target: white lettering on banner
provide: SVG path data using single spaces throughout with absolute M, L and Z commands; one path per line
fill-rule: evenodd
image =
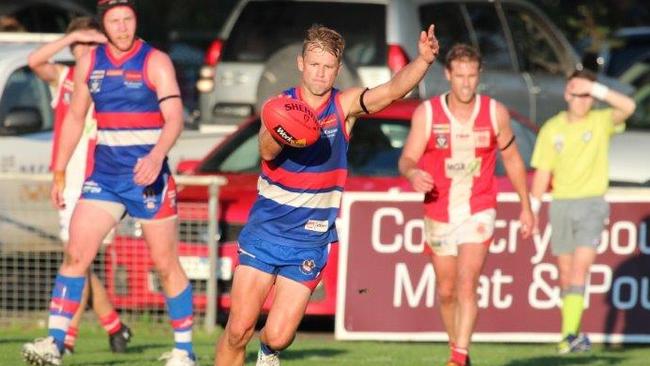
M 421 306 L 424 301 L 423 307 L 430 308 L 434 307 L 435 295 L 435 272 L 431 262 L 425 265 L 420 276 L 412 278 L 406 263 L 397 263 L 395 267 L 394 287 L 393 296 L 393 305 L 396 309 L 402 307 L 404 297 L 409 308 L 416 308 Z M 483 275 L 479 276 L 479 282 L 477 290 L 478 297 L 478 306 L 481 308 L 488 308 L 491 303 L 494 308 L 501 309 L 506 309 L 511 307 L 513 303 L 513 295 L 504 291 L 504 285 L 514 283 L 514 277 L 509 275 L 504 275 L 500 269 L 496 269 L 490 277 Z
M 646 310 L 650 310 L 650 300 L 649 295 L 650 279 L 646 277 L 637 278 L 629 276 L 622 276 L 617 278 L 614 281 L 612 288 L 612 303 L 614 307 L 620 310 L 629 310 L 635 307 L 639 304 L 639 298 L 641 307 Z
M 500 238 L 492 243 L 489 249 L 490 253 L 497 254 L 506 252 L 511 253 L 516 253 L 518 241 L 517 241 L 520 224 L 518 220 L 512 220 L 508 221 L 502 220 L 495 220 L 495 229 L 508 228 L 508 233 L 507 238 Z
M 617 254 L 622 255 L 628 255 L 633 253 L 635 249 L 637 240 L 636 235 L 637 233 L 636 226 L 633 222 L 627 221 L 618 221 L 613 224 L 611 230 L 611 241 L 610 246 L 612 251 Z M 620 234 L 623 230 L 628 232 L 628 239 L 627 243 L 622 247 L 619 242 Z
M 532 282 L 529 288 L 528 295 L 529 304 L 534 308 L 539 309 L 551 309 L 559 305 L 560 291 L 559 287 L 550 286 L 542 276 L 546 274 L 553 280 L 558 280 L 558 271 L 555 265 L 548 263 L 541 263 L 534 266 L 533 269 Z M 544 296 L 540 298 L 539 293 Z
M 650 243 L 647 239 L 646 241 L 647 235 L 647 226 L 646 222 L 642 222 L 639 227 L 639 233 L 638 240 L 639 246 L 641 253 L 646 254 L 650 254 L 650 246 L 648 246 Z
M 421 275 L 414 290 L 410 275 L 406 263 L 397 263 L 395 267 L 394 296 L 393 294 L 393 305 L 396 309 L 402 306 L 403 293 L 406 298 L 409 307 L 414 308 L 419 307 L 423 296 L 426 294 L 425 301 L 425 307 L 430 308 L 434 307 L 435 289 L 435 275 L 432 263 L 429 263 L 425 266 Z
M 589 308 L 590 300 L 592 294 L 606 294 L 610 290 L 612 283 L 612 278 L 613 276 L 611 267 L 605 264 L 593 264 L 590 268 L 589 282 L 586 287 L 584 300 L 585 308 Z M 596 273 L 602 275 L 602 282 L 598 284 L 593 283 L 593 279 Z
M 384 217 L 393 217 L 397 225 L 403 225 L 404 221 L 404 217 L 402 211 L 397 208 L 388 207 L 379 209 L 373 214 L 372 221 L 372 227 L 371 242 L 374 250 L 379 253 L 395 253 L 399 251 L 402 245 L 403 237 L 401 234 L 395 234 L 394 239 L 392 243 L 381 243 L 381 222 Z
M 422 253 L 424 250 L 425 241 L 424 243 L 424 220 L 411 220 L 406 223 L 404 231 L 404 244 L 405 250 L 411 253 Z M 414 232 L 419 229 L 420 235 L 420 241 L 416 243 L 414 240 Z
M 506 294 L 502 297 L 502 286 L 505 284 L 512 284 L 514 281 L 514 276 L 504 275 L 500 269 L 496 269 L 490 278 L 482 274 L 479 278 L 479 284 L 477 290 L 479 296 L 478 305 L 481 308 L 488 308 L 490 301 L 490 291 L 491 293 L 491 300 L 494 308 L 501 309 L 507 309 L 513 304 L 513 296 L 510 294 Z
M 507 248 L 507 244 L 508 244 L 506 239 L 501 237 L 497 239 L 495 234 L 495 239 L 489 248 L 489 253 L 496 254 L 505 252 Z M 495 222 L 495 233 L 497 229 L 502 229 L 507 227 L 507 223 L 505 220 L 497 219 Z
M 537 264 L 541 262 L 546 252 L 549 248 L 552 230 L 551 225 L 547 224 L 544 230 L 542 235 L 533 235 L 533 241 L 535 249 L 535 255 L 531 259 L 531 264 Z

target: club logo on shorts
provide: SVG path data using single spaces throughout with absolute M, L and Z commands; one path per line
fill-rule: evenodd
M 312 259 L 308 259 L 303 261 L 302 265 L 300 266 L 300 270 L 303 274 L 308 275 L 312 274 L 316 266 L 315 261 Z
M 156 200 L 156 196 L 154 188 L 150 186 L 144 188 L 143 193 L 143 202 L 146 209 L 151 211 L 155 210 L 157 205 Z
M 102 189 L 101 188 L 96 182 L 92 181 L 86 181 L 83 186 L 82 188 L 82 192 L 85 193 L 91 193 L 96 194 L 101 193 Z

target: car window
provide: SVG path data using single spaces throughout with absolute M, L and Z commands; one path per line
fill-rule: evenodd
M 526 170 L 532 170 L 531 161 L 532 155 L 535 145 L 537 134 L 527 126 L 523 124 L 515 118 L 511 118 L 511 126 L 519 152 L 525 165 Z M 495 170 L 495 174 L 498 176 L 505 176 L 506 174 L 505 168 L 502 161 L 501 154 L 497 154 L 497 162 Z
M 387 50 L 385 28 L 385 5 L 368 3 L 354 4 L 339 2 L 252 1 L 246 5 L 230 33 L 223 52 L 223 62 L 265 62 L 275 51 L 294 43 L 302 43 L 305 30 L 316 22 L 335 29 L 341 33 L 346 41 L 346 60 L 355 66 L 380 65 L 385 64 Z
M 365 119 L 361 118 L 355 124 L 351 133 L 350 144 L 348 150 L 348 171 L 350 176 L 399 176 L 397 166 L 401 152 L 409 131 L 409 125 L 402 120 L 380 119 Z
M 8 79 L 0 101 L 0 121 L 4 121 L 8 113 L 17 108 L 32 108 L 37 110 L 40 114 L 42 121 L 43 130 L 50 130 L 52 127 L 53 114 L 50 105 L 51 94 L 48 86 L 34 75 L 29 68 L 25 67 L 13 72 Z
M 15 17 L 28 31 L 33 32 L 56 33 L 61 33 L 65 31 L 69 22 L 73 17 L 83 15 L 68 11 L 59 7 L 42 4 L 30 6 L 20 11 L 16 12 Z
M 483 57 L 484 66 L 489 69 L 508 70 L 513 70 L 512 62 L 510 58 L 508 46 L 501 22 L 492 3 L 471 3 L 467 4 L 457 3 L 435 3 L 433 4 L 424 4 L 419 8 L 421 27 L 433 23 L 436 28 L 436 33 L 443 56 L 455 43 L 462 43 L 469 44 L 479 49 Z
M 469 38 L 469 32 L 467 28 L 467 20 L 461 11 L 460 5 L 456 3 L 437 3 L 435 4 L 424 4 L 419 9 L 421 27 L 423 28 L 429 24 L 435 24 L 435 32 L 440 46 L 441 54 L 444 55 L 454 44 L 458 43 L 473 44 Z
M 533 14 L 525 9 L 516 7 L 511 4 L 506 4 L 504 9 L 510 31 L 511 32 L 521 70 L 533 73 L 540 72 L 559 75 L 563 75 L 563 68 L 556 51 L 553 47 L 551 39 L 546 31 L 541 27 Z
M 461 6 L 461 9 L 465 11 L 470 22 L 470 36 L 478 46 L 483 58 L 484 66 L 489 69 L 504 70 L 514 70 L 510 56 L 508 45 L 502 25 L 497 14 L 496 9 L 492 3 L 469 3 Z
M 227 142 L 219 151 L 208 158 L 199 168 L 199 172 L 206 173 L 259 173 L 261 161 L 258 148 L 258 132 L 262 123 L 259 119 L 252 123 L 245 126 L 243 130 L 239 131 L 235 137 Z

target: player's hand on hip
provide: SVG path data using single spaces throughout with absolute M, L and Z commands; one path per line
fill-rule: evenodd
M 521 225 L 520 230 L 522 237 L 525 239 L 529 238 L 533 232 L 535 227 L 535 217 L 530 209 L 525 209 L 521 211 L 519 220 Z
M 418 192 L 426 193 L 432 190 L 434 186 L 434 181 L 432 176 L 427 172 L 420 169 L 414 168 L 407 174 L 407 178 L 411 184 L 414 189 Z
M 53 174 L 53 178 L 50 195 L 51 202 L 56 209 L 61 209 L 65 208 L 65 203 L 64 199 L 63 194 L 65 187 L 65 171 L 55 171 Z
M 418 44 L 419 55 L 429 64 L 432 64 L 436 59 L 439 53 L 439 46 L 437 38 L 435 37 L 434 30 L 435 26 L 431 24 L 426 32 L 424 31 L 421 32 Z
M 144 157 L 139 159 L 134 168 L 134 181 L 137 185 L 146 186 L 151 184 L 155 181 L 159 174 L 161 169 L 164 158 L 160 159 L 149 154 Z

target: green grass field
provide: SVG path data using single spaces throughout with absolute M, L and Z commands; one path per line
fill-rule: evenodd
M 293 346 L 282 354 L 282 366 L 301 365 L 319 366 L 346 365 L 387 365 L 430 366 L 444 365 L 447 355 L 446 344 L 377 342 L 336 342 L 331 333 L 300 332 Z M 561 357 L 554 354 L 554 346 L 549 344 L 522 345 L 516 344 L 477 344 L 472 347 L 472 365 L 477 366 L 570 366 L 603 366 L 607 365 L 636 366 L 650 366 L 650 346 L 639 346 L 610 350 L 597 345 L 591 353 L 565 356 Z M 163 365 L 157 359 L 162 353 L 171 350 L 171 335 L 168 327 L 143 323 L 132 324 L 135 335 L 127 354 L 115 355 L 110 353 L 106 336 L 100 328 L 87 322 L 81 329 L 75 355 L 65 357 L 64 366 L 153 365 Z M 19 353 L 22 343 L 45 334 L 45 329 L 11 326 L 0 330 L 0 366 L 24 365 Z M 212 365 L 214 361 L 213 348 L 220 330 L 212 336 L 198 329 L 194 336 L 196 350 L 202 366 Z M 247 350 L 247 365 L 254 365 L 258 345 L 256 337 Z

